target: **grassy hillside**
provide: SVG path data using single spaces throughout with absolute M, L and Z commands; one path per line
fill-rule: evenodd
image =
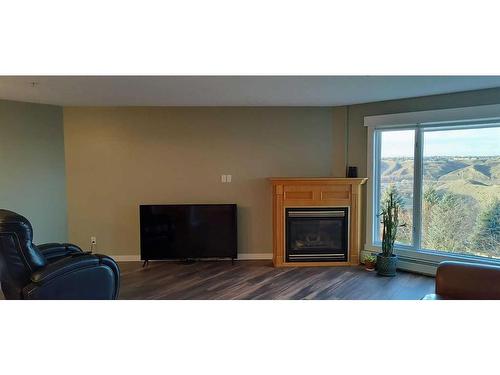
M 500 197 L 500 157 L 431 157 L 424 159 L 424 186 L 432 186 L 440 193 L 450 192 L 472 198 L 482 205 L 487 203 L 494 197 Z M 392 183 L 396 183 L 404 196 L 409 196 L 412 190 L 414 169 L 413 158 L 383 158 L 381 164 L 381 181 L 383 186 Z

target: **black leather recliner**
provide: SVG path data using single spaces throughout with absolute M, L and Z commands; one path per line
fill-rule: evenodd
M 31 224 L 26 218 L 14 212 L 0 209 L 0 280 L 2 291 L 7 299 L 116 299 L 119 291 L 119 280 L 120 274 L 118 266 L 113 259 L 105 255 L 85 253 L 76 245 L 61 243 L 53 243 L 36 246 L 32 243 L 33 231 Z

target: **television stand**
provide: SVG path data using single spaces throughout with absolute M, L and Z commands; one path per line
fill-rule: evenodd
M 144 260 L 142 267 L 142 268 L 147 267 L 145 266 L 149 264 L 149 260 Z

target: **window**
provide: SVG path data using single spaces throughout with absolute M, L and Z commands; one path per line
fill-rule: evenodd
M 451 253 L 458 255 L 479 256 L 500 259 L 500 124 L 470 123 L 466 125 L 458 124 L 454 126 L 418 125 L 401 128 L 394 127 L 385 129 L 381 128 L 373 130 L 373 178 L 372 243 L 379 246 L 381 239 L 381 230 L 378 215 L 385 191 L 390 187 L 396 189 L 402 198 L 401 220 L 406 224 L 399 231 L 397 245 L 402 249 Z
M 500 258 L 500 127 L 471 129 L 428 131 L 423 131 L 423 178 L 422 221 L 422 248 Z
M 410 245 L 413 243 L 412 234 L 413 209 L 414 163 L 414 142 L 415 130 L 397 130 L 391 131 L 380 132 L 380 141 L 379 148 L 380 152 L 379 173 L 379 191 L 377 199 L 377 213 L 381 212 L 381 208 L 382 202 L 388 188 L 392 186 L 396 187 L 402 198 L 402 207 L 401 218 L 406 225 L 399 230 L 396 241 L 400 244 Z M 376 225 L 377 240 L 381 242 L 382 230 L 379 219 L 377 216 Z

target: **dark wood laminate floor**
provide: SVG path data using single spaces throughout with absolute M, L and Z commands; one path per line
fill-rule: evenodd
M 185 263 L 151 262 L 145 269 L 140 262 L 119 263 L 122 273 L 120 299 L 294 299 L 419 299 L 434 290 L 434 278 L 400 271 L 395 278 L 380 277 L 374 272 L 365 271 L 363 267 L 321 267 L 299 268 L 274 268 L 270 261 L 236 261 L 233 266 L 230 261 Z

